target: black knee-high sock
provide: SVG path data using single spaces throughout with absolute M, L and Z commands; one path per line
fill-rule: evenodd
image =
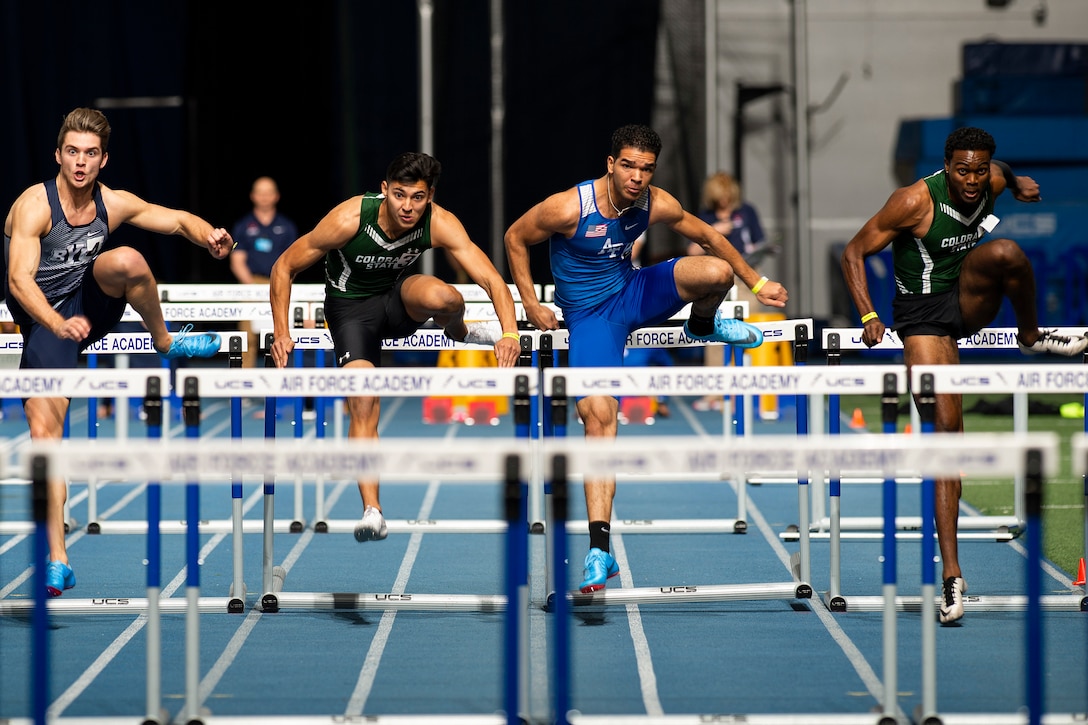
M 689 331 L 693 334 L 703 336 L 713 333 L 715 329 L 714 316 L 706 317 L 692 313 L 689 316 L 687 326 Z
M 597 548 L 605 552 L 610 552 L 610 527 L 609 522 L 601 521 L 591 521 L 589 524 L 590 548 Z

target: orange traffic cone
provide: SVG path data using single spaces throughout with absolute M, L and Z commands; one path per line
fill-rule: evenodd
M 1080 558 L 1077 579 L 1073 583 L 1074 586 L 1084 586 L 1086 582 L 1085 559 L 1084 557 Z
M 850 428 L 866 428 L 866 423 L 861 408 L 855 408 L 853 414 L 850 424 Z
M 904 428 L 903 432 L 905 433 L 903 434 L 908 434 L 912 433 L 912 425 L 909 423 L 907 423 Z

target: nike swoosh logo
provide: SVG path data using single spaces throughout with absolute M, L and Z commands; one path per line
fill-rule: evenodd
M 637 223 L 633 224 L 624 226 L 624 231 L 629 230 L 637 226 Z

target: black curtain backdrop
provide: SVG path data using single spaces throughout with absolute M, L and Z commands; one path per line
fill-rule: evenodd
M 549 3 L 511 3 L 507 5 L 505 44 L 506 51 L 505 214 L 507 227 L 542 198 L 588 179 L 604 175 L 614 129 L 628 123 L 650 123 L 653 104 L 655 53 L 659 9 L 657 0 L 613 0 L 585 3 L 568 0 Z M 551 282 L 546 242 L 533 247 L 530 258 L 535 282 Z
M 103 0 L 96 3 L 48 0 L 41 2 L 0 2 L 0 87 L 4 110 L 0 115 L 0 132 L 8 140 L 8 162 L 0 179 L 0 206 L 5 214 L 22 190 L 57 174 L 55 155 L 57 133 L 65 115 L 75 107 L 97 105 L 100 99 L 175 96 L 182 92 L 185 22 L 184 5 Z M 108 161 L 100 179 L 112 188 L 129 190 L 150 201 L 178 207 L 185 201 L 184 113 L 182 108 L 163 107 L 136 109 L 105 109 L 112 128 Z M 157 270 L 176 269 L 180 260 L 190 260 L 198 250 L 183 239 L 158 238 L 126 225 L 111 237 L 111 244 L 128 244 L 141 250 Z
M 53 153 L 60 121 L 68 110 L 106 98 L 181 97 L 180 107 L 105 108 L 114 132 L 102 181 L 156 203 L 188 209 L 228 229 L 249 207 L 248 192 L 254 177 L 275 176 L 282 191 L 281 209 L 306 232 L 334 205 L 355 194 L 377 190 L 388 163 L 397 153 L 420 148 L 418 22 L 415 2 L 381 3 L 323 0 L 277 8 L 255 1 L 147 3 L 140 0 L 108 0 L 92 4 L 67 0 L 0 3 L 3 112 L 0 127 L 10 141 L 8 169 L 0 178 L 0 202 L 6 210 L 22 190 L 57 173 Z M 507 225 L 543 197 L 603 173 L 612 129 L 627 122 L 650 122 L 659 0 L 607 0 L 588 4 L 566 0 L 545 4 L 509 2 L 504 9 L 505 101 L 504 217 Z M 488 0 L 434 0 L 434 152 L 444 166 L 437 199 L 460 217 L 473 239 L 488 252 L 490 245 L 491 32 Z M 112 240 L 138 247 L 164 282 L 230 282 L 229 267 L 180 239 L 155 236 L 124 226 Z M 534 255 L 534 272 L 540 281 L 550 281 L 546 259 Z M 436 258 L 438 272 L 450 279 L 449 267 Z M 320 281 L 319 264 L 303 280 Z

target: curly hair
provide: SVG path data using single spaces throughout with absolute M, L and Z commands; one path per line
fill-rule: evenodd
M 650 126 L 635 124 L 630 124 L 621 127 L 614 131 L 611 142 L 611 154 L 612 158 L 618 158 L 623 148 L 634 148 L 638 150 L 650 152 L 656 156 L 660 155 L 662 143 L 658 134 Z
M 953 131 L 946 139 L 944 154 L 944 161 L 950 161 L 955 151 L 987 151 L 992 157 L 996 149 L 996 144 L 992 136 L 984 130 L 974 127 L 963 127 Z

